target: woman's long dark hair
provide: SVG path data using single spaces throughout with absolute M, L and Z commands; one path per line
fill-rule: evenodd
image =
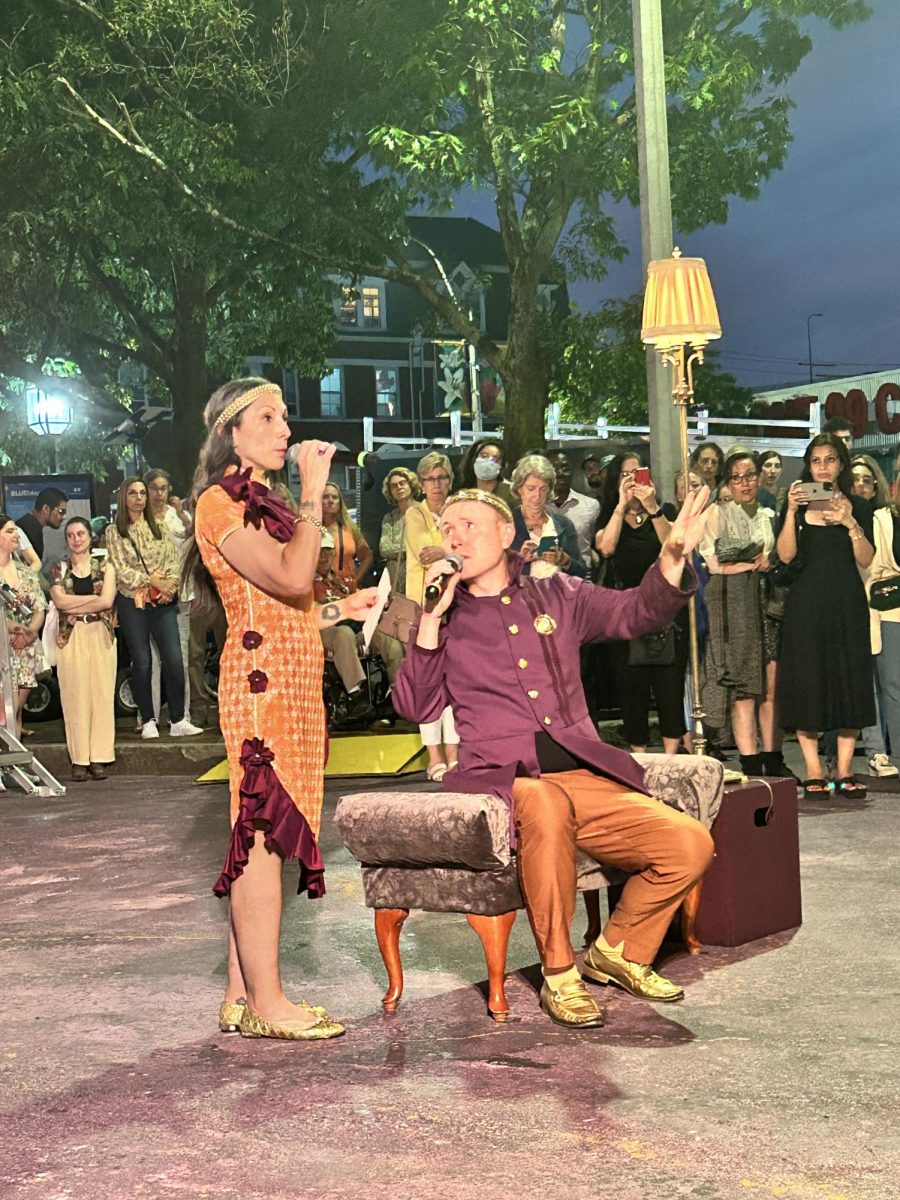
M 853 482 L 850 455 L 845 443 L 833 434 L 829 433 L 821 433 L 813 438 L 809 443 L 804 454 L 804 464 L 800 478 L 801 482 L 812 482 L 810 461 L 813 450 L 819 447 L 826 446 L 832 449 L 838 454 L 841 465 L 840 472 L 836 481 L 838 487 L 845 496 L 852 499 L 853 495 Z
M 215 426 L 219 415 L 234 401 L 250 389 L 272 384 L 268 379 L 257 377 L 247 377 L 228 382 L 214 392 L 207 403 L 203 413 L 207 435 L 201 447 L 191 493 L 191 506 L 195 517 L 198 499 L 209 488 L 219 483 L 230 466 L 240 466 L 240 461 L 233 447 L 232 430 L 241 424 L 243 412 L 239 412 L 233 419 L 220 426 Z M 192 588 L 198 608 L 212 607 L 217 597 L 217 590 L 213 580 L 201 558 L 193 532 L 186 542 L 181 578 L 181 587 L 184 594 L 189 594 Z
M 128 537 L 130 522 L 127 506 L 127 492 L 129 487 L 136 483 L 146 487 L 142 475 L 131 475 L 124 479 L 117 492 L 117 510 L 114 525 L 122 538 Z M 144 506 L 143 517 L 156 540 L 162 540 L 163 533 L 158 524 L 150 506 L 148 492 Z
M 502 439 L 498 437 L 484 437 L 473 443 L 465 455 L 460 468 L 460 480 L 458 488 L 463 489 L 469 489 L 477 487 L 478 482 L 474 472 L 474 464 L 476 459 L 485 446 L 496 446 L 500 451 L 501 474 L 497 479 L 502 478 L 505 455 Z
M 635 450 L 617 454 L 607 468 L 600 500 L 600 511 L 597 524 L 597 530 L 604 528 L 619 501 L 619 489 L 624 461 L 635 458 L 641 465 L 645 465 L 639 452 Z

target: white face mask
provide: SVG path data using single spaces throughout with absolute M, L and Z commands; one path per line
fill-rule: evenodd
M 486 481 L 494 480 L 498 478 L 500 473 L 500 464 L 499 460 L 487 457 L 478 457 L 473 464 L 474 474 L 479 480 Z

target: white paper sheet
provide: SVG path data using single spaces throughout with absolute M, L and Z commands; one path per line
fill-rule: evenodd
M 369 611 L 363 624 L 362 630 L 364 647 L 368 651 L 372 637 L 376 629 L 391 589 L 391 584 L 388 570 L 385 569 L 377 584 L 378 597 L 375 604 Z

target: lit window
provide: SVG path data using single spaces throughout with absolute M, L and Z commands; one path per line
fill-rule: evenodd
M 395 417 L 400 415 L 399 400 L 399 373 L 397 368 L 375 368 L 376 401 L 376 417 Z
M 367 327 L 381 327 L 381 304 L 380 289 L 376 286 L 364 286 L 361 291 L 362 326 Z
M 320 384 L 320 413 L 321 417 L 341 418 L 343 413 L 342 381 L 340 368 L 335 368 L 322 377 Z

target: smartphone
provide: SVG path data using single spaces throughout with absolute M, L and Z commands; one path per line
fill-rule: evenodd
M 558 537 L 554 536 L 545 536 L 540 539 L 536 552 L 539 557 L 546 552 L 552 551 L 558 549 L 559 544 Z
M 108 556 L 108 551 L 104 548 L 97 547 L 90 550 L 91 557 L 105 560 Z
M 810 482 L 802 484 L 807 498 L 806 502 L 808 511 L 816 511 L 830 508 L 835 486 L 830 482 Z
M 639 467 L 634 470 L 634 483 L 640 485 L 645 486 L 650 484 L 650 469 L 647 467 Z

